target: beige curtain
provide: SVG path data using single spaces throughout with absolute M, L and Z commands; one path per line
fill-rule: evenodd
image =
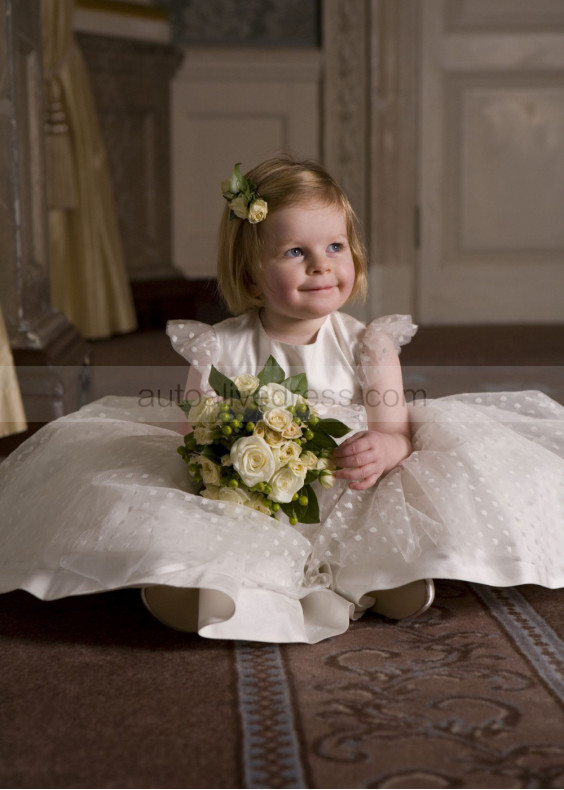
M 12 356 L 9 340 L 0 308 L 0 436 L 5 436 L 26 430 L 27 426 L 17 378 Z
M 86 67 L 73 36 L 72 24 L 74 0 L 41 0 L 46 114 L 45 119 L 52 303 L 88 338 L 98 338 L 132 330 L 137 326 L 118 225 L 107 160 Z

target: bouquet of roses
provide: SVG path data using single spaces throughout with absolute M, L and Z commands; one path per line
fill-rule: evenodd
M 349 428 L 337 419 L 320 417 L 307 400 L 308 384 L 305 373 L 287 378 L 272 355 L 258 376 L 246 374 L 228 378 L 212 366 L 208 383 L 218 396 L 202 396 L 196 402 L 186 401 L 180 404 L 193 428 L 178 451 L 187 464 L 189 472 L 199 487 L 199 494 L 207 498 L 234 502 L 251 507 L 276 518 L 280 510 L 287 514 L 290 524 L 319 522 L 319 505 L 312 483 L 318 482 L 324 488 L 330 488 L 335 482 L 335 466 L 330 456 L 336 444 L 334 437 L 340 437 L 349 432 Z

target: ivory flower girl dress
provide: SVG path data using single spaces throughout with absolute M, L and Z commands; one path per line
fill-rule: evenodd
M 177 405 L 146 405 L 131 397 L 106 397 L 45 426 L 0 465 L 0 593 L 22 588 L 45 600 L 128 587 L 169 586 L 199 590 L 193 626 L 205 637 L 284 642 L 314 642 L 341 633 L 374 602 L 374 593 L 424 578 L 451 578 L 502 586 L 532 583 L 554 588 L 564 586 L 564 408 L 539 391 L 456 395 L 410 405 L 413 453 L 369 491 L 352 491 L 342 481 L 320 494 L 321 523 L 291 526 L 243 505 L 206 499 L 194 494 L 185 464 L 176 451 L 182 441 L 177 428 L 183 417 Z M 271 354 L 288 374 L 307 372 L 311 399 L 323 416 L 334 415 L 355 431 L 366 427 L 361 391 L 363 367 L 384 364 L 387 348 L 407 343 L 416 331 L 408 316 L 387 316 L 367 325 L 341 312 L 327 317 L 313 345 L 291 346 L 268 338 L 255 311 L 211 326 L 191 321 L 169 323 L 168 331 L 174 347 L 192 366 L 191 379 L 205 389 L 211 363 L 228 376 L 257 372 Z

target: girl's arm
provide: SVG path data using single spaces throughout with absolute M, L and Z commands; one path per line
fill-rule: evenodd
M 405 401 L 401 368 L 398 355 L 390 339 L 382 333 L 378 350 L 374 352 L 374 364 L 365 366 L 363 370 L 365 404 L 367 413 L 368 430 L 357 433 L 347 439 L 335 449 L 333 458 L 339 469 L 336 474 L 339 478 L 350 481 L 350 489 L 365 490 L 374 485 L 382 475 L 390 471 L 411 453 L 410 427 L 407 406 Z

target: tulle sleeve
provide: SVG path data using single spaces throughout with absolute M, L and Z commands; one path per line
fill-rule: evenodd
M 362 342 L 362 347 L 367 350 L 376 349 L 381 345 L 382 335 L 386 335 L 392 342 L 397 353 L 399 353 L 402 346 L 410 342 L 417 331 L 417 325 L 414 324 L 410 315 L 390 315 L 378 318 L 373 321 L 367 326 Z
M 386 375 L 386 368 L 390 365 L 397 365 L 397 356 L 402 346 L 407 344 L 417 332 L 417 328 L 409 315 L 389 315 L 374 320 L 367 326 L 360 343 L 360 356 L 361 380 L 364 387 Z
M 216 359 L 218 342 L 214 327 L 199 321 L 187 320 L 167 321 L 166 331 L 174 350 L 178 353 L 192 365 L 201 366 L 208 366 Z
M 185 391 L 185 397 L 192 400 L 201 393 L 206 393 L 210 391 L 209 383 L 209 375 L 212 363 L 216 360 L 218 352 L 218 338 L 214 327 L 199 321 L 187 320 L 177 320 L 167 322 L 166 330 L 175 351 L 190 363 Z

